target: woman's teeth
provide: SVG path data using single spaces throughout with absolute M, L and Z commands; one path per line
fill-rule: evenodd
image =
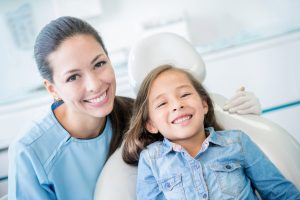
M 89 102 L 94 103 L 98 103 L 102 101 L 102 99 L 103 101 L 106 96 L 106 91 L 104 94 L 97 98 L 88 100 Z

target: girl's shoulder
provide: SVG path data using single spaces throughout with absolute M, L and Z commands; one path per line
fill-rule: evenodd
M 141 152 L 141 156 L 142 154 L 146 154 L 150 156 L 150 158 L 154 159 L 162 156 L 165 151 L 164 149 L 163 142 L 161 141 L 157 141 L 155 142 L 150 144 Z
M 220 141 L 224 142 L 226 144 L 239 143 L 250 137 L 244 132 L 242 130 L 232 129 L 233 130 L 229 130 L 215 131 L 215 138 Z

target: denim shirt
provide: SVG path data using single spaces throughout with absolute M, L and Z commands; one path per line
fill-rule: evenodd
M 168 199 L 185 199 L 189 200 L 206 199 L 248 199 L 246 200 L 258 199 L 254 192 L 253 187 L 257 190 L 263 199 L 300 199 L 300 193 L 292 183 L 286 180 L 280 172 L 246 134 L 238 130 L 216 131 L 212 128 L 204 129 L 209 135 L 203 143 L 199 152 L 193 159 L 182 147 L 171 142 L 167 139 L 150 144 L 141 154 L 138 166 L 137 187 L 137 199 L 144 200 L 149 199 L 153 200 Z

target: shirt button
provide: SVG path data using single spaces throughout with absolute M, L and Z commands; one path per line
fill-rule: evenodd
M 227 169 L 231 169 L 231 166 L 230 165 L 226 165 L 225 168 Z
M 166 187 L 169 189 L 171 187 L 170 183 L 166 183 Z
M 207 193 L 203 194 L 203 198 L 206 199 L 207 198 L 207 194 L 205 194 Z

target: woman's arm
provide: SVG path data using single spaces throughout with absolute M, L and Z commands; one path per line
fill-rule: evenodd
M 137 200 L 153 200 L 153 199 L 157 200 L 161 200 L 165 199 L 164 195 L 163 195 L 162 191 L 160 191 L 158 184 L 153 174 L 153 172 L 151 166 L 151 162 L 147 151 L 143 151 L 141 152 L 138 166 L 137 181 L 136 190 L 137 196 Z
M 9 166 L 8 183 L 8 187 L 9 191 L 8 196 L 9 199 L 20 199 L 24 200 L 28 199 L 41 199 L 45 200 L 50 199 L 56 199 L 55 194 L 48 186 L 47 184 L 42 185 L 42 183 L 46 183 L 47 181 L 45 173 L 40 162 L 26 147 L 26 146 L 20 143 L 15 143 L 10 146 L 9 151 Z
M 255 188 L 259 193 L 263 199 L 284 199 L 288 200 L 289 199 L 300 199 L 300 193 L 294 185 L 289 181 L 283 177 L 283 176 L 275 166 L 263 153 L 254 142 L 252 142 L 250 138 L 245 134 L 241 134 L 241 139 L 245 161 L 245 172 L 247 176 L 251 181 Z M 280 147 L 273 147 L 276 148 L 282 148 Z

